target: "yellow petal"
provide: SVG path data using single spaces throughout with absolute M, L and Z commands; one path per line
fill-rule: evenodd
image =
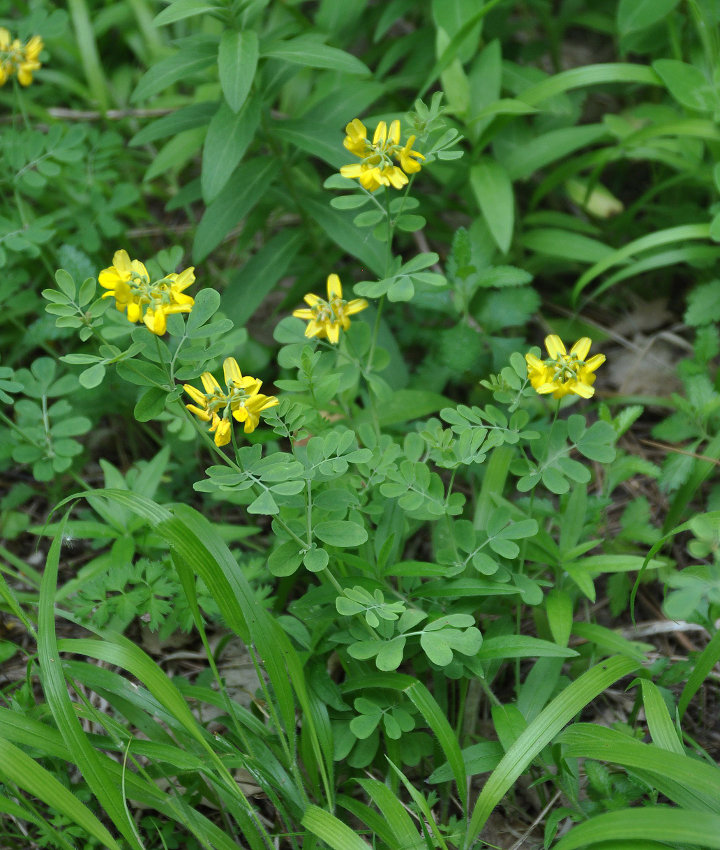
M 308 324 L 305 330 L 304 336 L 309 338 L 317 336 L 322 337 L 325 335 L 324 326 L 316 321 L 312 320 Z
M 388 133 L 388 141 L 394 145 L 398 145 L 400 141 L 400 121 L 396 119 L 391 122 Z
M 348 302 L 345 307 L 345 311 L 346 315 L 352 315 L 361 311 L 368 307 L 368 303 L 366 299 L 361 298 L 359 299 L 354 299 Z
M 594 394 L 595 391 L 593 387 L 581 381 L 570 382 L 570 390 L 576 394 L 584 398 L 591 398 Z
M 328 300 L 335 298 L 342 298 L 342 289 L 340 280 L 338 275 L 333 273 L 328 276 L 327 281 L 327 286 Z
M 195 402 L 205 408 L 205 394 L 192 385 L 188 384 L 184 384 L 183 387 L 184 390 Z
M 138 322 L 141 317 L 141 309 L 140 304 L 135 301 L 133 301 L 127 304 L 127 317 L 129 321 L 134 322 Z
M 233 383 L 239 384 L 242 380 L 243 377 L 238 364 L 234 357 L 229 357 L 224 360 L 223 367 L 223 371 L 226 384 L 229 386 Z
M 165 310 L 161 307 L 156 309 L 148 309 L 145 314 L 144 319 L 145 324 L 151 332 L 159 336 L 161 336 L 165 334 L 167 327 L 167 319 Z
M 132 269 L 131 262 L 128 253 L 123 249 L 116 251 L 113 257 L 113 265 L 119 274 L 124 276 L 126 279 L 130 276 Z
M 586 337 L 581 337 L 573 346 L 570 352 L 571 355 L 575 355 L 578 360 L 585 360 L 590 349 L 592 342 L 590 338 Z
M 386 122 L 382 121 L 377 125 L 373 138 L 373 145 L 385 144 L 387 137 L 387 127 Z
M 585 362 L 583 369 L 583 371 L 593 372 L 599 368 L 605 361 L 606 359 L 605 355 L 600 353 L 595 355 Z
M 311 307 L 315 306 L 315 305 L 324 300 L 313 293 L 307 293 L 304 297 L 304 301 Z
M 210 372 L 204 372 L 201 376 L 201 380 L 207 394 L 219 393 L 222 394 L 221 388 L 219 384 Z
M 550 359 L 556 360 L 562 355 L 566 355 L 566 349 L 559 336 L 555 335 L 548 335 L 545 339 L 545 347 L 548 352 Z
M 186 408 L 192 413 L 194 414 L 203 421 L 209 421 L 211 418 L 210 414 L 206 411 L 192 404 L 185 404 Z
M 340 169 L 340 174 L 346 178 L 355 179 L 360 178 L 363 172 L 363 168 L 361 164 L 353 164 L 342 166 Z
M 173 282 L 172 289 L 174 293 L 176 291 L 181 292 L 195 282 L 194 267 L 189 267 L 178 274 Z
M 292 316 L 305 320 L 311 320 L 314 315 L 312 310 L 304 308 L 300 308 L 293 311 Z
M 214 442 L 219 448 L 229 443 L 231 439 L 232 424 L 229 420 L 221 419 L 217 425 L 215 432 Z
M 339 323 L 327 322 L 325 328 L 327 335 L 328 341 L 333 344 L 337 344 L 339 339 L 339 333 L 340 327 Z

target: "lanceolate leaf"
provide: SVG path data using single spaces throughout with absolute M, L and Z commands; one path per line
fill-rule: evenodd
M 474 808 L 465 839 L 464 850 L 470 850 L 493 810 L 512 786 L 515 781 L 540 752 L 576 714 L 604 690 L 616 681 L 636 669 L 636 662 L 620 657 L 615 657 L 590 669 L 570 685 L 547 706 L 519 737 L 507 752 L 484 786 Z

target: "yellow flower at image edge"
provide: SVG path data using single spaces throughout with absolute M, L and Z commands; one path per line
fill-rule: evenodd
M 384 121 L 379 122 L 371 143 L 367 137 L 367 130 L 364 124 L 357 118 L 347 125 L 344 146 L 350 152 L 361 159 L 360 163 L 343 166 L 340 170 L 342 176 L 352 179 L 357 179 L 364 188 L 371 192 L 382 186 L 390 186 L 399 189 L 408 183 L 408 174 L 419 172 L 424 156 L 411 148 L 416 136 L 410 136 L 403 147 L 400 143 L 400 123 L 397 119 L 391 122 L 389 129 Z M 392 163 L 394 159 L 400 162 L 400 167 Z
M 584 336 L 575 343 L 568 354 L 564 345 L 558 335 L 548 335 L 545 340 L 545 346 L 549 357 L 544 361 L 531 353 L 525 354 L 528 370 L 528 376 L 533 387 L 539 394 L 552 394 L 554 398 L 561 398 L 572 393 L 587 399 L 594 395 L 595 372 L 605 361 L 605 355 L 597 354 L 587 359 L 592 342 L 590 338 Z
M 167 331 L 167 315 L 190 312 L 195 300 L 183 291 L 195 282 L 194 267 L 190 267 L 179 273 L 173 273 L 153 282 L 144 264 L 137 260 L 131 260 L 126 250 L 117 250 L 113 257 L 113 265 L 101 271 L 98 278 L 100 285 L 108 291 L 102 297 L 114 297 L 116 308 L 120 311 L 125 312 L 129 321 L 136 323 L 142 319 L 150 331 L 160 337 Z
M 0 27 L 0 87 L 15 73 L 20 84 L 25 87 L 30 85 L 33 80 L 33 72 L 40 68 L 41 64 L 38 58 L 44 46 L 41 36 L 34 35 L 24 46 L 18 39 L 11 39 L 11 35 L 7 29 Z
M 309 292 L 304 298 L 309 307 L 295 310 L 292 315 L 298 318 L 309 321 L 304 336 L 309 337 L 327 338 L 329 342 L 334 344 L 338 342 L 340 329 L 347 331 L 350 326 L 349 316 L 357 313 L 368 307 L 368 302 L 364 299 L 344 300 L 342 296 L 342 288 L 338 274 L 330 274 L 327 279 L 327 301 L 319 296 Z
M 231 357 L 224 360 L 223 367 L 226 391 L 222 389 L 220 385 L 210 372 L 204 372 L 201 376 L 204 392 L 189 384 L 184 384 L 184 389 L 196 404 L 186 404 L 187 409 L 203 421 L 211 423 L 209 430 L 214 433 L 214 443 L 220 447 L 230 443 L 233 419 L 244 424 L 244 433 L 252 433 L 259 423 L 260 413 L 278 404 L 278 398 L 258 393 L 263 382 L 250 376 L 243 376 L 235 359 Z

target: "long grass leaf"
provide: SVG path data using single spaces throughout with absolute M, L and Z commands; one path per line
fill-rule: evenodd
M 314 805 L 309 805 L 302 819 L 302 825 L 311 832 L 329 845 L 332 850 L 370 850 L 370 845 L 360 838 L 355 831 L 328 812 Z
M 134 824 L 128 817 L 118 785 L 108 773 L 102 761 L 88 740 L 77 719 L 74 708 L 69 696 L 64 676 L 55 633 L 54 610 L 54 599 L 65 521 L 63 521 L 51 545 L 47 558 L 39 595 L 38 612 L 38 658 L 40 666 L 40 677 L 49 708 L 67 745 L 90 788 L 112 821 L 132 848 L 144 850 L 136 837 Z
M 489 777 L 475 805 L 465 838 L 464 849 L 468 850 L 472 846 L 493 810 L 524 770 L 542 750 L 575 715 L 604 690 L 619 679 L 636 669 L 637 663 L 627 658 L 613 657 L 590 669 L 560 693 L 538 716 L 517 739 L 508 750 L 498 766 Z
M 630 809 L 602 814 L 575 827 L 554 846 L 553 850 L 573 850 L 580 847 L 606 842 L 606 847 L 616 840 L 654 840 L 676 844 L 688 844 L 699 845 L 704 848 L 720 848 L 720 816 L 702 812 L 653 806 L 648 808 Z
M 79 801 L 76 796 L 59 782 L 54 775 L 38 764 L 22 750 L 5 740 L 0 739 L 0 777 L 7 782 L 12 782 L 43 802 L 52 809 L 66 816 L 74 823 L 80 826 L 109 850 L 121 850 L 120 846 L 108 831 L 84 804 Z

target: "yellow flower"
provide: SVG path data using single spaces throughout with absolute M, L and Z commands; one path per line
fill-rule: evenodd
M 548 335 L 544 342 L 549 356 L 545 361 L 530 353 L 526 354 L 528 374 L 531 384 L 540 395 L 552 393 L 554 398 L 561 398 L 571 393 L 587 398 L 593 397 L 594 392 L 595 372 L 605 361 L 605 355 L 597 354 L 586 360 L 592 343 L 591 338 L 585 337 L 578 340 L 568 354 L 564 345 L 558 335 Z
M 136 323 L 142 319 L 151 332 L 160 336 L 166 332 L 167 324 L 167 315 L 190 312 L 195 299 L 184 293 L 185 289 L 195 282 L 194 267 L 186 269 L 180 273 L 171 273 L 156 281 L 152 281 L 144 263 L 131 259 L 125 250 L 117 250 L 113 258 L 113 265 L 101 271 L 98 278 L 100 285 L 109 291 L 104 294 L 103 298 L 114 296 L 117 310 L 125 312 L 129 321 Z
M 409 137 L 404 147 L 400 143 L 400 120 L 392 120 L 389 129 L 384 121 L 380 122 L 375 131 L 372 142 L 368 140 L 366 126 L 357 118 L 347 125 L 344 147 L 363 161 L 353 164 L 344 166 L 339 170 L 342 176 L 353 179 L 357 179 L 364 188 L 372 192 L 382 186 L 392 186 L 398 190 L 408 183 L 407 175 L 420 171 L 423 155 L 411 148 L 416 136 Z M 400 162 L 400 167 L 392 163 L 394 158 Z
M 304 298 L 309 307 L 295 310 L 292 315 L 308 321 L 308 325 L 305 331 L 305 337 L 327 338 L 330 343 L 336 344 L 339 339 L 340 328 L 347 331 L 350 326 L 349 316 L 361 311 L 369 305 L 365 299 L 354 299 L 349 302 L 343 299 L 341 283 L 337 274 L 330 274 L 327 279 L 327 301 L 312 293 L 308 293 Z
M 29 86 L 33 79 L 32 74 L 42 66 L 38 58 L 44 46 L 40 36 L 35 35 L 24 45 L 17 39 L 12 40 L 9 31 L 4 28 L 0 28 L 0 87 L 15 73 L 21 86 Z
M 187 409 L 203 421 L 210 422 L 210 432 L 214 434 L 214 441 L 217 446 L 224 446 L 231 441 L 232 418 L 239 422 L 244 422 L 244 433 L 252 433 L 258 425 L 261 412 L 278 404 L 278 398 L 258 393 L 263 382 L 250 376 L 243 376 L 235 359 L 231 357 L 224 360 L 223 369 L 226 386 L 225 392 L 210 372 L 203 372 L 201 379 L 205 393 L 188 384 L 184 384 L 184 389 L 196 404 L 186 404 Z

